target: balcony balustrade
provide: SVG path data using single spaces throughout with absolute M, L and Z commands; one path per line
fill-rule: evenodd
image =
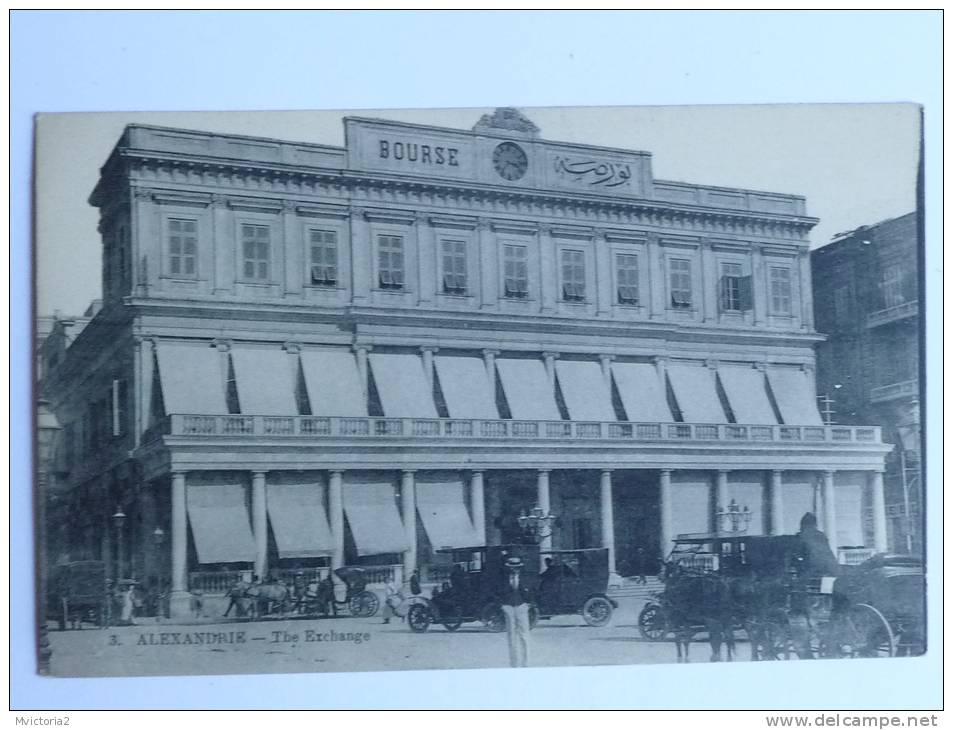
M 598 440 L 608 442 L 631 441 L 640 442 L 691 441 L 695 442 L 878 443 L 882 440 L 879 426 L 819 426 L 608 422 L 436 419 L 357 417 L 210 415 L 173 414 L 156 431 L 172 436 L 297 439 L 349 438 L 382 440 L 407 439 L 448 442 L 465 440 L 572 441 Z
M 867 317 L 866 328 L 872 328 L 910 317 L 918 315 L 918 301 L 908 301 L 894 306 L 872 312 Z

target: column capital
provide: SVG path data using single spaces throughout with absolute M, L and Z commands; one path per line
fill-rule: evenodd
M 486 470 L 482 469 L 472 469 L 468 472 L 470 473 L 471 477 L 474 476 L 478 475 L 483 476 Z
M 549 475 L 552 470 L 553 469 L 544 468 L 540 468 L 542 469 L 537 469 L 537 473 L 541 475 L 544 474 Z
M 329 475 L 333 477 L 343 477 L 343 474 L 345 470 L 341 469 L 331 469 L 327 471 L 329 471 Z
M 719 477 L 723 477 L 727 478 L 728 475 L 731 470 L 723 469 L 719 469 L 715 471 Z
M 222 338 L 217 338 L 211 341 L 211 346 L 222 352 L 229 352 L 232 346 L 232 342 L 230 339 Z
M 652 359 L 656 365 L 666 365 L 670 362 L 670 358 L 666 356 L 656 356 Z
M 292 341 L 288 341 L 283 344 L 283 349 L 290 354 L 300 354 L 302 347 L 300 342 Z
M 602 476 L 607 476 L 605 475 L 611 476 L 614 470 L 614 469 L 605 468 L 600 470 Z
M 153 348 L 156 346 L 157 338 L 153 335 L 133 335 L 133 341 L 135 345 L 140 346 L 144 344 L 150 344 Z
M 180 478 L 185 478 L 187 472 L 183 470 L 175 470 L 171 472 L 171 476 L 173 479 Z
M 544 351 L 541 356 L 545 359 L 557 359 L 560 357 L 560 353 L 555 351 Z
M 350 209 L 350 215 L 355 218 L 362 219 L 364 218 L 367 212 L 365 208 L 361 207 L 355 207 Z
M 155 194 L 155 190 L 148 188 L 138 187 L 133 189 L 133 195 L 136 200 L 148 201 L 152 200 Z
M 415 469 L 402 469 L 401 472 L 403 477 L 412 476 L 418 471 Z
M 719 366 L 719 361 L 713 358 L 709 358 L 705 360 L 705 365 L 708 369 L 717 370 Z
M 540 235 L 551 235 L 553 228 L 552 224 L 548 223 L 542 223 L 538 225 L 538 230 Z
M 414 214 L 414 219 L 416 224 L 428 224 L 430 217 L 430 213 L 423 211 L 416 211 Z
M 251 472 L 253 479 L 264 479 L 267 474 L 267 470 L 252 470 Z
M 428 352 L 433 354 L 439 351 L 440 349 L 439 347 L 430 345 L 420 346 L 419 350 L 422 354 Z
M 282 208 L 283 212 L 290 213 L 294 213 L 297 211 L 298 201 L 290 200 L 282 200 Z
M 491 226 L 491 222 L 489 218 L 483 217 L 477 217 L 475 227 L 479 231 L 486 231 L 490 230 Z
M 211 203 L 212 207 L 218 208 L 222 208 L 227 206 L 228 201 L 228 197 L 225 195 L 216 193 L 211 195 Z
M 783 475 L 783 470 L 779 469 L 772 469 L 774 470 L 770 470 L 772 475 L 777 477 L 779 478 Z
M 361 343 L 356 343 L 352 345 L 353 352 L 358 353 L 362 351 L 365 353 L 371 352 L 373 349 L 373 345 Z
M 613 354 L 600 354 L 599 357 L 600 361 L 605 362 L 611 362 L 616 360 L 617 356 Z
M 673 470 L 669 468 L 664 468 L 659 470 L 660 474 L 661 475 L 667 477 L 671 477 L 672 472 Z

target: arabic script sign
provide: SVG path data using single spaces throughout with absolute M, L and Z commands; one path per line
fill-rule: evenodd
M 552 158 L 555 172 L 561 180 L 596 188 L 624 188 L 631 187 L 630 181 L 634 175 L 630 164 L 592 158 L 573 157 L 562 155 L 557 155 Z

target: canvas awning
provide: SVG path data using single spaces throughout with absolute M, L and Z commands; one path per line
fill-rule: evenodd
M 776 425 L 778 421 L 767 395 L 764 372 L 749 366 L 737 365 L 720 365 L 717 371 L 736 420 L 739 424 Z
M 555 400 L 555 394 L 542 361 L 534 359 L 513 359 L 497 358 L 496 365 L 512 418 L 520 420 L 544 420 L 557 421 L 561 419 Z
M 240 405 L 242 413 L 252 415 L 283 416 L 294 415 L 298 412 L 294 394 L 295 385 L 292 368 L 293 360 L 286 351 L 276 348 L 236 346 L 232 346 L 231 353 Z
M 768 377 L 774 397 L 785 424 L 797 426 L 814 425 L 823 425 L 818 409 L 812 380 L 806 372 L 796 367 L 776 367 L 768 367 Z
M 187 510 L 197 556 L 200 563 L 254 562 L 256 550 L 246 508 L 244 487 L 240 485 L 189 485 L 187 489 Z
M 437 418 L 437 414 L 431 385 L 425 375 L 421 356 L 413 354 L 381 353 L 372 353 L 369 357 L 382 408 L 385 416 L 392 417 L 425 418 Z
M 674 393 L 684 421 L 688 423 L 727 423 L 727 419 L 718 397 L 715 386 L 714 373 L 707 366 L 673 363 L 668 366 L 667 370 Z
M 629 421 L 650 423 L 661 422 L 672 422 L 673 418 L 666 398 L 664 388 L 655 365 L 650 363 L 636 363 L 614 362 L 611 367 L 617 388 Z
M 228 413 L 226 402 L 222 355 L 218 350 L 206 344 L 173 343 L 160 341 L 157 345 L 157 353 L 164 406 L 167 414 L 224 415 Z
M 301 351 L 300 360 L 312 413 L 318 416 L 366 417 L 368 414 L 366 400 L 355 356 L 351 351 L 342 347 L 334 349 L 306 349 Z
M 556 360 L 557 377 L 570 418 L 579 421 L 617 421 L 612 403 L 610 391 L 605 379 L 600 363 L 582 361 Z
M 317 484 L 267 484 L 267 510 L 280 558 L 297 558 L 324 556 L 333 553 L 334 544 L 325 511 L 321 486 Z
M 434 361 L 449 416 L 456 419 L 498 419 L 499 415 L 496 405 L 494 384 L 490 383 L 484 360 L 474 357 L 437 356 Z
M 408 548 L 408 543 L 401 518 L 394 497 L 394 485 L 389 482 L 354 481 L 346 484 L 342 495 L 345 514 L 359 555 L 370 555 L 402 552 Z
M 475 546 L 480 542 L 467 510 L 464 498 L 464 484 L 458 480 L 446 481 L 418 481 L 416 485 L 417 510 L 433 549 Z

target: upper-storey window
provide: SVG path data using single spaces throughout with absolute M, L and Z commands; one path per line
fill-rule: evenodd
M 466 242 L 461 240 L 443 240 L 441 244 L 443 269 L 443 293 L 461 295 L 466 294 L 467 290 Z
M 168 221 L 168 272 L 170 276 L 193 277 L 197 275 L 197 221 L 193 219 L 171 218 Z
M 270 248 L 270 227 L 265 225 L 242 224 L 243 278 L 252 281 L 267 282 L 269 278 Z
M 769 271 L 770 313 L 776 315 L 792 315 L 792 301 L 791 268 L 784 266 L 770 266 Z
M 585 266 L 583 250 L 562 250 L 562 297 L 564 301 L 579 302 L 584 301 L 586 292 L 585 279 Z
M 638 257 L 633 254 L 616 254 L 616 269 L 617 299 L 619 304 L 634 306 L 639 304 L 638 269 Z
M 691 263 L 689 259 L 669 259 L 670 293 L 671 305 L 672 309 L 692 309 L 692 286 Z
M 751 278 L 743 276 L 742 267 L 740 263 L 721 263 L 720 292 L 720 306 L 722 312 L 740 312 L 751 308 Z
M 404 267 L 403 240 L 401 236 L 387 235 L 378 235 L 378 270 L 379 286 L 383 289 L 400 290 L 404 288 Z
M 312 229 L 310 233 L 310 280 L 313 285 L 326 286 L 333 286 L 337 285 L 338 275 L 337 271 L 338 265 L 337 236 L 335 231 Z
M 503 247 L 504 269 L 504 294 L 506 298 L 524 299 L 528 297 L 528 273 L 527 258 L 528 254 L 526 246 L 508 244 Z
M 884 307 L 887 308 L 900 305 L 906 301 L 903 283 L 903 270 L 901 266 L 895 264 L 886 267 L 882 273 L 881 287 L 883 294 Z

